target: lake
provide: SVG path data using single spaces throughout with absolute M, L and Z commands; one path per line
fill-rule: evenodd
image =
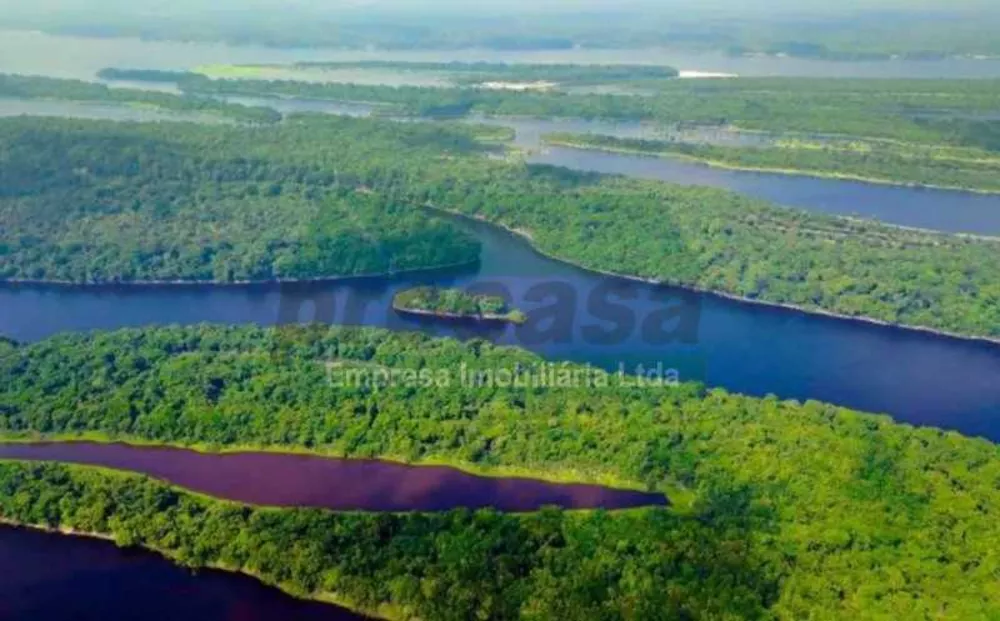
M 73 442 L 38 444 L 0 444 L 0 459 L 61 462 L 104 467 L 140 473 L 213 497 L 253 505 L 285 507 L 309 507 L 340 511 L 404 512 L 409 511 L 444 511 L 460 508 L 479 509 L 488 507 L 507 512 L 534 512 L 545 506 L 557 506 L 567 509 L 618 509 L 667 504 L 664 495 L 590 485 L 552 483 L 524 478 L 497 478 L 474 476 L 452 468 L 436 466 L 414 466 L 375 460 L 346 460 L 307 455 L 252 452 L 213 454 L 173 448 Z
M 201 570 L 196 574 L 175 565 L 154 553 L 136 549 L 121 549 L 111 542 L 0 526 L 0 621 L 71 619 L 75 621 L 175 621 L 180 618 L 189 621 L 364 621 L 364 617 L 335 606 L 298 600 L 266 586 L 250 577 L 212 570 Z
M 1000 60 L 952 59 L 936 61 L 896 60 L 888 61 L 848 62 L 768 57 L 730 57 L 721 53 L 693 53 L 662 49 L 625 50 L 591 49 L 532 51 L 506 51 L 475 49 L 457 50 L 352 50 L 313 48 L 272 48 L 257 46 L 234 46 L 218 43 L 196 43 L 165 41 L 144 41 L 134 38 L 94 38 L 54 35 L 25 31 L 0 31 L 0 73 L 18 73 L 93 80 L 97 71 L 105 67 L 123 67 L 174 70 L 186 70 L 202 64 L 275 64 L 302 61 L 347 61 L 372 60 L 446 62 L 455 61 L 473 62 L 619 64 L 669 65 L 685 71 L 732 73 L 747 76 L 906 78 L 1000 78 Z M 380 77 L 381 83 L 406 84 L 428 79 L 405 72 Z M 343 79 L 372 81 L 350 71 Z
M 889 413 L 902 422 L 939 427 L 1000 440 L 1000 346 L 730 300 L 715 296 L 597 275 L 541 256 L 522 239 L 488 225 L 463 219 L 459 221 L 483 242 L 480 265 L 433 274 L 314 283 L 237 286 L 131 286 L 75 287 L 0 286 L 0 334 L 31 342 L 60 332 L 150 325 L 211 323 L 276 325 L 302 321 L 386 327 L 395 330 L 418 330 L 437 336 L 478 337 L 527 348 L 553 360 L 569 360 L 615 371 L 676 370 L 682 380 L 700 381 L 740 393 L 826 401 L 866 411 Z M 502 294 L 528 313 L 555 308 L 553 320 L 534 320 L 522 327 L 451 322 L 397 315 L 390 307 L 395 292 L 418 285 L 476 287 Z M 605 318 L 621 316 L 619 335 L 594 334 L 615 327 Z

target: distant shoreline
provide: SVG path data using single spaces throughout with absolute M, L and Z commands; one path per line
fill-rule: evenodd
M 800 176 L 843 181 L 850 181 L 885 186 L 958 192 L 993 196 L 1000 195 L 1000 189 L 989 189 L 927 184 L 850 174 L 819 171 L 804 169 L 748 166 L 682 153 L 647 151 L 625 147 L 606 146 L 568 140 L 548 139 L 542 137 L 542 145 L 600 152 L 642 156 L 665 159 L 679 159 L 699 163 L 713 168 L 737 171 L 792 176 Z

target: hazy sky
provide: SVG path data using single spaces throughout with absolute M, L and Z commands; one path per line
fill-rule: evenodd
M 667 12 L 680 9 L 697 12 L 725 10 L 741 13 L 756 13 L 778 11 L 808 11 L 839 12 L 887 9 L 935 9 L 945 11 L 977 9 L 996 7 L 998 0 L 838 0 L 834 2 L 827 0 L 450 0 L 29 0 L 0 0 L 0 14 L 33 14 L 62 11 L 100 13 L 123 13 L 152 12 L 168 14 L 238 10 L 307 10 L 334 13 L 347 10 L 353 12 L 366 9 L 380 12 L 405 10 L 409 12 L 435 10 L 446 10 L 465 13 L 486 11 L 510 14 L 514 12 L 604 10 L 615 12 L 642 9 L 657 12 Z

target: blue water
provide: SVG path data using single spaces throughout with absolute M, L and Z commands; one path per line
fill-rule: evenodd
M 521 239 L 487 225 L 464 221 L 483 242 L 482 261 L 475 268 L 410 278 L 350 280 L 319 284 L 233 286 L 68 288 L 0 286 L 0 333 L 29 342 L 63 331 L 204 322 L 273 325 L 301 320 L 424 331 L 435 335 L 484 338 L 531 349 L 553 360 L 570 360 L 610 370 L 676 370 L 681 380 L 701 381 L 739 393 L 825 401 L 867 411 L 892 414 L 897 420 L 949 429 L 1000 440 L 1000 346 L 738 302 L 713 296 L 600 276 L 540 256 Z M 526 327 L 462 325 L 401 317 L 390 309 L 393 293 L 416 284 L 483 287 L 503 293 L 534 317 Z M 550 320 L 536 313 L 551 311 Z

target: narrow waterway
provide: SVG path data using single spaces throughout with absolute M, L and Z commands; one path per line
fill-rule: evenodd
M 375 460 L 348 460 L 296 454 L 249 452 L 214 454 L 173 448 L 72 442 L 36 444 L 0 444 L 0 459 L 60 462 L 103 467 L 144 474 L 198 492 L 226 500 L 262 506 L 323 508 L 328 510 L 394 512 L 492 508 L 507 512 L 531 512 L 546 506 L 557 506 L 567 509 L 618 509 L 667 504 L 664 495 L 590 485 L 553 483 L 524 478 L 495 478 L 470 475 L 453 468 L 434 466 L 414 466 Z

